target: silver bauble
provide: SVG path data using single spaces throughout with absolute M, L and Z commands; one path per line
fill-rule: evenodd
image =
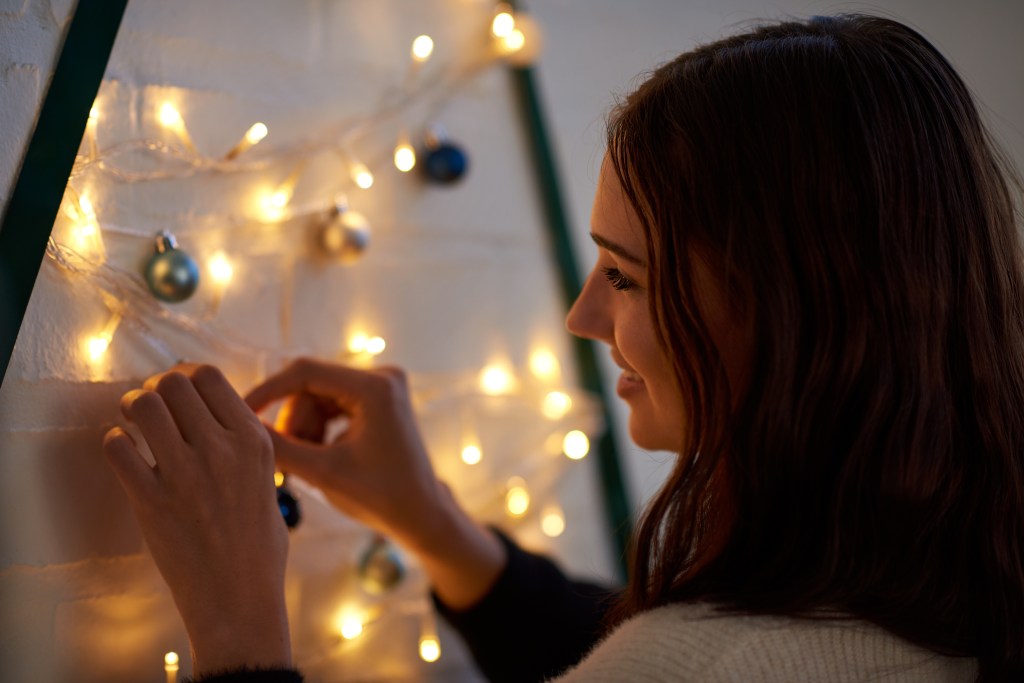
M 405 575 L 406 570 L 400 555 L 393 545 L 383 538 L 378 536 L 373 541 L 360 560 L 358 569 L 361 586 L 370 594 L 379 595 L 391 590 L 401 582 Z
M 340 206 L 333 209 L 328 220 L 321 230 L 319 236 L 319 242 L 321 247 L 327 255 L 347 264 L 353 263 L 359 259 L 368 247 L 370 236 L 370 227 L 368 221 L 362 214 Z
M 154 296 L 164 302 L 175 303 L 188 299 L 197 289 L 199 282 L 199 269 L 193 258 L 179 248 L 173 235 L 164 230 L 157 234 L 155 252 L 146 264 L 144 275 L 148 286 Z

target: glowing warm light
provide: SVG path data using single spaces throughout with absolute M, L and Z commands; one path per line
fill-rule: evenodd
M 464 463 L 468 465 L 474 465 L 479 463 L 482 458 L 482 452 L 479 446 L 471 444 L 463 447 L 461 454 L 461 458 Z
M 88 120 L 89 123 L 94 124 L 96 123 L 100 115 L 100 109 L 95 105 L 93 105 L 90 110 Z
M 177 109 L 170 102 L 165 102 L 160 108 L 158 114 L 158 120 L 161 125 L 170 128 L 175 128 L 184 124 L 183 118 Z
M 290 202 L 290 193 L 285 190 L 278 190 L 270 195 L 269 200 L 270 205 L 277 208 L 283 208 Z
M 249 128 L 244 137 L 245 141 L 251 146 L 256 144 L 263 140 L 268 134 L 268 127 L 262 122 L 255 123 Z
M 350 353 L 357 354 L 366 352 L 369 338 L 366 334 L 360 333 L 356 333 L 350 337 L 347 344 L 347 348 Z
M 482 391 L 489 395 L 502 395 L 510 392 L 514 384 L 514 378 L 510 372 L 504 368 L 498 365 L 492 365 L 484 368 L 480 375 L 480 386 Z
M 283 472 L 279 471 L 275 471 L 274 476 L 275 487 L 279 487 L 283 485 L 285 481 L 285 476 Z
M 365 352 L 371 355 L 378 355 L 384 351 L 386 347 L 386 342 L 382 337 L 374 336 L 366 340 L 364 347 Z
M 413 42 L 411 51 L 413 59 L 419 62 L 425 62 L 432 54 L 434 47 L 434 42 L 430 36 L 426 35 L 419 35 Z
M 509 481 L 505 501 L 506 510 L 508 514 L 514 517 L 522 517 L 528 511 L 531 499 L 524 480 L 515 476 Z
M 214 282 L 223 287 L 227 285 L 231 280 L 233 276 L 233 267 L 226 255 L 221 251 L 217 251 L 210 259 L 208 263 L 208 269 Z
M 516 52 L 523 48 L 526 41 L 525 36 L 521 30 L 517 29 L 513 29 L 508 35 L 502 38 L 502 45 L 506 53 L 511 53 Z
M 358 637 L 363 633 L 364 627 L 362 622 L 356 615 L 347 615 L 342 617 L 339 630 L 342 637 L 347 640 L 352 640 Z
M 560 508 L 556 506 L 551 506 L 546 508 L 542 514 L 541 525 L 542 530 L 545 535 L 552 538 L 558 537 L 564 532 L 566 524 L 564 516 Z
M 165 671 L 170 672 L 174 672 L 178 670 L 180 658 L 176 652 L 171 651 L 166 653 L 164 657 L 164 663 Z
M 111 340 L 102 336 L 92 336 L 87 339 L 86 344 L 90 360 L 95 363 L 102 359 L 109 347 Z
M 557 358 L 550 350 L 544 349 L 537 349 L 531 355 L 529 359 L 529 365 L 531 373 L 540 380 L 550 380 L 557 379 L 560 373 L 560 366 Z
M 498 38 L 504 38 L 510 35 L 514 29 L 515 25 L 515 20 L 513 15 L 507 11 L 502 11 L 496 14 L 492 22 L 491 29 L 492 35 Z
M 364 164 L 353 164 L 351 171 L 351 176 L 356 185 L 362 189 L 369 189 L 374 184 L 374 176 Z
M 572 409 L 572 401 L 570 396 L 564 392 L 560 391 L 552 391 L 545 395 L 542 405 L 542 412 L 545 417 L 552 420 L 558 420 L 565 416 Z
M 565 455 L 571 459 L 576 460 L 582 459 L 588 454 L 590 447 L 590 443 L 586 434 L 578 430 L 572 430 L 565 435 L 562 444 L 562 449 Z
M 416 156 L 414 148 L 409 144 L 404 142 L 397 145 L 394 151 L 394 163 L 397 169 L 402 172 L 409 172 L 415 167 L 416 161 Z
M 94 364 L 97 364 L 103 360 L 108 350 L 121 319 L 121 315 L 115 313 L 110 319 L 104 328 L 99 334 L 87 337 L 84 341 L 85 349 L 90 361 Z
M 419 646 L 419 654 L 421 659 L 426 662 L 431 663 L 435 662 L 440 658 L 441 652 L 440 645 L 436 637 L 432 636 L 425 636 L 420 639 Z
M 86 220 L 95 220 L 95 212 L 93 206 L 85 194 L 78 196 L 78 204 Z

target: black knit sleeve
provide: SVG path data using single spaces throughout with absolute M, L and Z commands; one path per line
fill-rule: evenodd
M 197 679 L 186 679 L 185 683 L 303 683 L 303 677 L 297 670 L 289 669 L 243 669 L 221 672 Z
M 554 676 L 579 662 L 603 634 L 602 619 L 618 594 L 613 590 L 590 583 L 572 581 L 548 558 L 524 551 L 498 531 L 499 537 L 508 551 L 508 563 L 492 589 L 479 603 L 465 611 L 455 611 L 444 605 L 435 594 L 433 598 L 438 611 L 459 633 L 466 643 L 482 673 L 493 683 L 541 681 Z

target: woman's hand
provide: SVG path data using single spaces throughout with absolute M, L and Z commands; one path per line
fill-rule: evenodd
M 181 366 L 146 381 L 144 389 L 126 393 L 120 405 L 126 418 L 137 425 L 153 453 L 157 466 L 150 468 L 127 433 L 117 427 L 106 433 L 104 452 L 127 493 L 155 561 L 168 584 L 190 636 L 197 675 L 244 666 L 287 667 L 291 662 L 287 617 L 284 601 L 284 576 L 288 545 L 287 531 L 275 499 L 273 448 L 263 425 L 216 368 L 208 366 Z
M 350 516 L 391 537 L 418 555 L 440 597 L 454 608 L 469 606 L 483 595 L 497 577 L 505 563 L 504 548 L 491 532 L 477 525 L 456 505 L 447 488 L 436 479 L 416 422 L 404 373 L 396 368 L 361 370 L 302 358 L 251 391 L 245 399 L 258 412 L 277 399 L 286 399 L 277 423 L 281 431 L 269 428 L 279 468 L 297 475 L 321 489 L 334 505 Z M 330 444 L 323 443 L 327 422 L 342 415 L 348 419 L 348 428 Z

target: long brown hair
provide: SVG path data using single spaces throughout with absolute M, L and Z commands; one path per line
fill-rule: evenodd
M 890 19 L 848 14 L 770 25 L 696 49 L 660 67 L 613 111 L 608 128 L 609 158 L 647 233 L 650 304 L 683 391 L 688 413 L 681 422 L 685 447 L 666 484 L 650 504 L 636 534 L 632 580 L 616 618 L 670 602 L 704 599 L 741 612 L 807 616 L 839 610 L 941 653 L 978 657 L 981 681 L 1024 677 L 1024 272 L 1014 202 L 1021 184 L 989 139 L 968 89 L 943 56 L 918 33 Z M 743 387 L 731 387 L 701 311 L 690 264 L 697 256 L 711 265 L 738 321 L 752 329 L 753 343 Z

